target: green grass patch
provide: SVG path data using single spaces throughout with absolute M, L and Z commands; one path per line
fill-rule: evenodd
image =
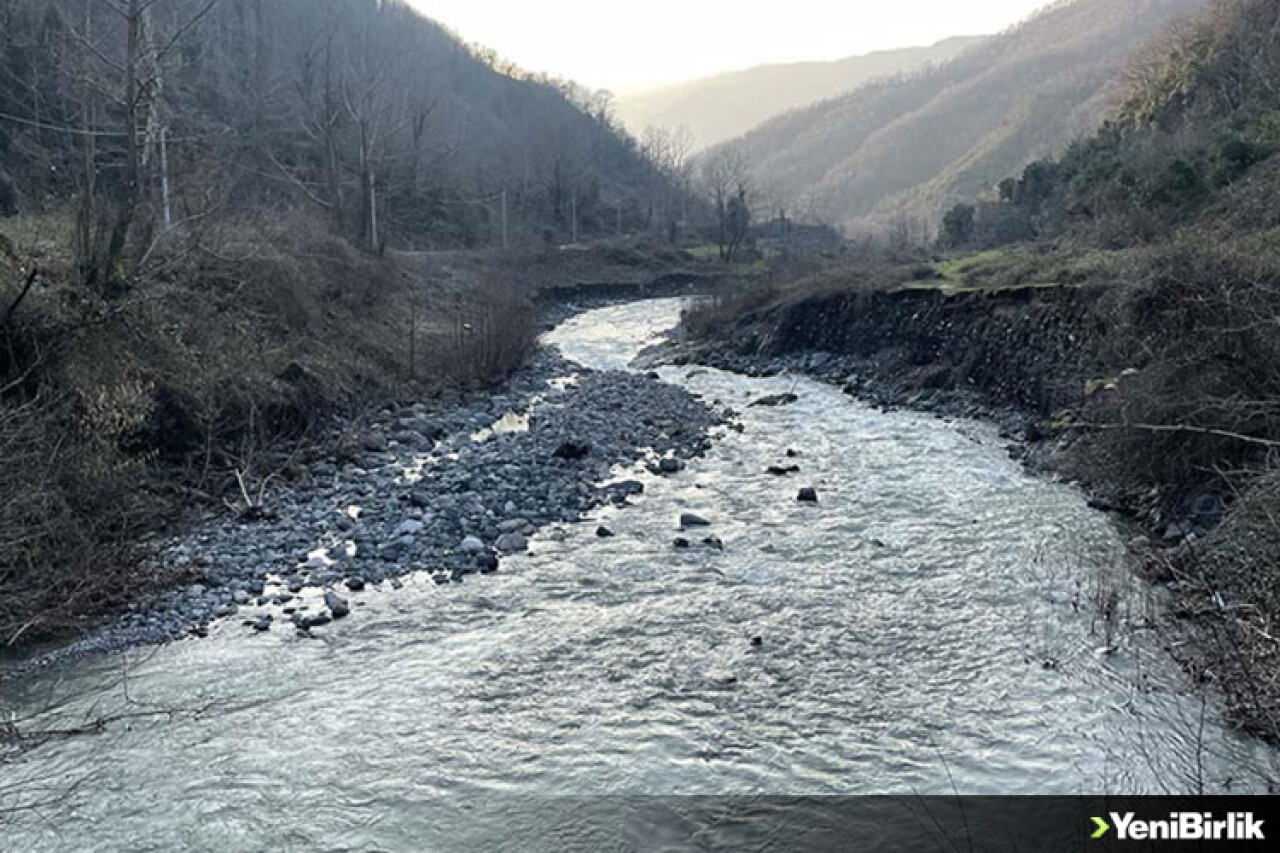
M 921 268 L 931 274 L 924 276 L 918 273 L 898 288 L 904 290 L 931 290 L 950 295 L 1076 286 L 1115 280 L 1124 254 L 1093 250 L 1066 249 L 1048 250 L 1026 247 L 1012 247 L 991 250 L 943 260 Z

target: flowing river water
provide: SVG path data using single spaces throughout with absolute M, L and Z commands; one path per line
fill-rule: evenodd
M 686 366 L 662 369 L 663 378 L 741 411 L 742 433 L 726 429 L 707 456 L 672 478 L 626 470 L 648 486 L 632 507 L 603 509 L 586 523 L 545 529 L 498 574 L 444 587 L 412 577 L 399 592 L 368 590 L 357 613 L 308 641 L 280 632 L 250 636 L 233 619 L 203 639 L 97 659 L 1 686 L 4 707 L 45 728 L 121 709 L 135 715 L 93 735 L 51 741 L 0 771 L 0 806 L 33 805 L 0 825 L 0 849 L 17 851 L 388 850 L 540 849 L 522 833 L 554 809 L 547 798 L 610 795 L 949 793 L 1141 793 L 1257 790 L 1275 770 L 1275 753 L 1228 730 L 1213 699 L 1197 694 L 1151 628 L 1160 603 L 1130 574 L 1120 533 L 1073 488 L 1026 474 L 989 425 L 870 408 L 833 388 L 801 378 L 754 378 Z M 661 300 L 588 311 L 548 335 L 572 361 L 597 369 L 620 369 L 678 317 L 679 301 Z M 685 551 L 671 547 L 680 512 L 696 512 L 713 522 Z M 800 398 L 790 407 L 747 407 L 751 400 L 790 390 Z M 799 463 L 800 475 L 768 477 L 766 465 Z M 817 506 L 796 501 L 799 485 L 818 489 Z M 702 544 L 705 535 L 719 537 L 724 551 Z M 603 522 L 617 537 L 595 536 Z

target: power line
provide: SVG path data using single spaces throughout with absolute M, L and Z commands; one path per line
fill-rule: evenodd
M 105 137 L 113 137 L 120 138 L 127 137 L 127 133 L 120 131 L 106 131 L 88 130 L 48 124 L 19 117 L 4 113 L 0 113 L 0 119 L 36 128 L 82 136 Z

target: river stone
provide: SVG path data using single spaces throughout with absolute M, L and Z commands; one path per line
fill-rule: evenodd
M 763 397 L 748 404 L 753 407 L 775 407 L 793 404 L 799 400 L 798 394 L 790 393 L 784 393 Z
M 510 553 L 527 550 L 528 544 L 526 537 L 523 534 L 516 532 L 505 533 L 498 537 L 495 543 L 495 547 L 499 552 Z
M 350 609 L 348 602 L 331 590 L 326 592 L 324 597 L 325 603 L 332 615 L 334 619 L 342 619 L 349 615 Z
M 711 526 L 711 522 L 707 519 L 692 513 L 682 513 L 679 519 L 679 524 L 682 529 L 697 527 L 706 527 Z
M 818 503 L 818 494 L 814 488 L 802 488 L 797 495 L 797 500 L 804 503 Z
M 602 525 L 597 528 L 596 533 L 597 537 L 602 538 L 613 538 L 616 534 L 609 528 Z
M 466 553 L 475 554 L 479 554 L 485 550 L 485 545 L 480 539 L 474 536 L 466 536 L 459 545 L 460 550 Z
M 414 519 L 409 519 L 402 522 L 395 530 L 394 535 L 398 537 L 409 536 L 415 536 L 423 531 L 425 526 L 422 521 Z
M 313 615 L 303 616 L 299 614 L 295 616 L 293 620 L 296 626 L 304 631 L 330 624 L 333 618 L 327 613 L 319 613 Z
M 680 472 L 684 467 L 684 462 L 678 458 L 662 458 L 658 463 L 657 468 L 657 472 L 663 474 L 672 474 Z
M 363 590 L 366 586 L 366 580 L 360 576 L 352 576 L 345 581 L 346 585 L 351 591 L 356 592 Z
M 476 567 L 484 574 L 491 574 L 498 571 L 500 564 L 499 558 L 495 555 L 491 553 L 484 553 L 478 555 L 476 559 Z
M 774 476 L 786 476 L 800 472 L 801 468 L 797 465 L 782 466 L 778 465 L 772 465 L 767 468 L 767 473 Z
M 584 459 L 591 453 L 591 445 L 583 441 L 574 439 L 562 442 L 553 453 L 556 458 L 573 461 Z

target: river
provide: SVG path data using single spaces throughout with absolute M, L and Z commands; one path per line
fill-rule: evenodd
M 1120 533 L 1073 488 L 1025 473 L 989 425 L 871 408 L 830 387 L 798 377 L 749 378 L 707 368 L 663 368 L 662 378 L 739 410 L 743 431 L 724 430 L 708 455 L 674 478 L 620 470 L 648 485 L 633 507 L 603 509 L 585 523 L 544 528 L 501 573 L 441 587 L 423 577 L 361 595 L 358 612 L 308 641 L 276 632 L 251 637 L 232 619 L 203 639 L 97 658 L 3 686 L 3 705 L 31 725 L 52 728 L 117 710 L 132 715 L 100 733 L 51 741 L 0 772 L 0 808 L 28 805 L 0 829 L 0 849 L 30 851 L 537 849 L 498 841 L 549 812 L 545 797 L 617 794 L 1136 793 L 1257 790 L 1277 766 L 1274 752 L 1227 729 L 1215 700 L 1196 692 L 1152 629 L 1160 602 L 1129 570 Z M 571 359 L 591 369 L 618 369 L 678 318 L 679 301 L 661 300 L 588 311 L 547 335 Z M 784 391 L 799 395 L 793 406 L 749 407 L 749 401 Z M 681 534 L 675 522 L 684 511 L 705 516 L 713 526 Z M 771 463 L 800 465 L 789 478 L 763 473 Z M 816 506 L 795 500 L 800 486 L 817 489 Z

